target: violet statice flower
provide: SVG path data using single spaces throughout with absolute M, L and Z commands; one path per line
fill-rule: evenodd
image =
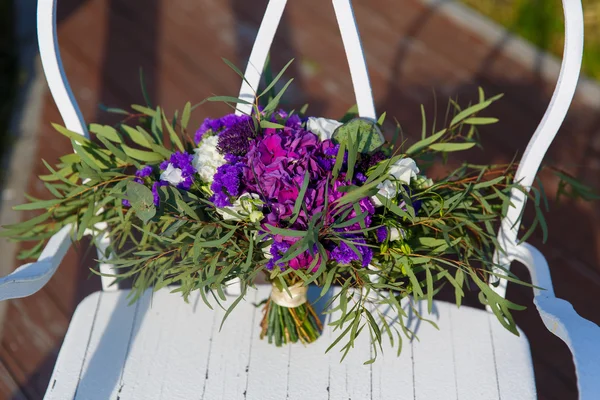
M 231 154 L 239 156 L 247 155 L 252 141 L 255 137 L 254 126 L 252 119 L 247 116 L 240 116 L 237 121 L 224 129 L 219 135 L 217 150 L 222 154 Z
M 239 163 L 234 164 L 224 164 L 217 169 L 211 188 L 214 193 L 210 200 L 218 207 L 232 206 L 230 199 L 230 197 L 237 197 L 240 193 L 241 180 L 243 169 L 243 164 Z
M 382 227 L 377 228 L 375 232 L 376 232 L 376 236 L 379 243 L 383 243 L 388 237 L 388 231 L 386 227 L 384 226 L 380 226 Z
M 160 202 L 159 188 L 162 186 L 167 186 L 168 184 L 167 182 L 163 181 L 158 181 L 154 182 L 152 187 L 153 199 L 154 204 L 157 208 L 159 206 Z
M 270 248 L 270 253 L 272 257 L 271 258 L 266 265 L 267 270 L 272 270 L 276 264 L 283 256 L 287 252 L 290 247 L 290 245 L 285 242 L 274 241 Z M 284 268 L 280 264 L 280 268 Z
M 374 166 L 380 162 L 390 158 L 382 151 L 378 151 L 371 155 L 364 155 L 361 159 L 357 165 L 357 169 L 362 172 L 367 172 L 370 168 Z
M 346 242 L 341 241 L 340 244 L 333 249 L 330 254 L 331 258 L 340 264 L 348 264 L 353 261 L 362 261 L 363 268 L 369 265 L 373 257 L 373 252 L 371 248 L 367 246 L 365 239 L 359 238 L 350 238 L 352 242 L 360 254 L 360 258 Z
M 163 173 L 161 176 L 161 181 L 166 181 L 174 185 L 178 188 L 186 190 L 189 190 L 194 181 L 194 176 L 196 172 L 192 164 L 193 158 L 191 154 L 180 152 L 174 152 L 171 156 L 169 160 L 164 161 L 160 164 L 160 168 Z M 175 172 L 174 177 L 168 177 L 164 176 L 166 171 Z
M 122 205 L 125 207 L 131 207 L 131 203 L 126 199 L 122 199 Z
M 194 138 L 196 144 L 198 144 L 202 141 L 203 137 L 206 132 L 211 131 L 217 133 L 222 129 L 224 125 L 222 119 L 216 119 L 206 118 L 200 127 L 196 132 Z

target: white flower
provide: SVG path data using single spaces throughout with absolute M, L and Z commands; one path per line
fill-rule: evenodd
M 242 220 L 248 220 L 255 222 L 262 220 L 264 216 L 261 210 L 263 204 L 258 195 L 254 194 L 246 193 L 238 197 L 238 199 L 232 204 L 234 205 L 221 208 L 217 208 L 216 211 L 222 216 L 224 220 L 233 220 L 237 221 Z
M 322 141 L 332 138 L 334 132 L 339 126 L 344 125 L 340 122 L 332 119 L 323 118 L 309 117 L 307 125 L 307 130 L 319 136 Z
M 391 227 L 389 231 L 389 241 L 391 242 L 399 240 L 402 238 L 405 238 L 406 234 L 405 233 L 402 229 Z
M 194 168 L 199 175 L 202 181 L 211 184 L 217 169 L 226 162 L 223 156 L 217 150 L 218 136 L 209 136 L 203 138 L 198 148 L 194 150 L 195 154 L 192 161 L 192 164 Z
M 176 186 L 185 180 L 182 175 L 182 170 L 179 168 L 175 168 L 170 162 L 165 171 L 162 172 L 160 176 L 160 180 L 169 182 L 171 185 Z
M 397 180 L 401 182 L 406 184 L 410 184 L 410 180 L 416 177 L 419 172 L 419 169 L 416 165 L 415 161 L 410 158 L 402 158 L 394 163 L 389 170 L 389 174 L 393 176 Z
M 398 195 L 398 191 L 400 184 L 410 184 L 411 179 L 416 177 L 419 170 L 412 158 L 402 158 L 394 163 L 390 168 L 388 172 L 394 179 L 392 180 L 386 180 L 376 186 L 379 188 L 378 194 L 388 199 L 393 199 Z M 378 207 L 383 205 L 375 195 L 371 199 L 375 206 Z

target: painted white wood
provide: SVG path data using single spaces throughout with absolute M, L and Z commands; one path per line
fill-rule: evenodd
M 18 268 L 10 274 L 4 277 L 0 278 L 0 301 L 5 300 L 30 296 L 40 290 L 50 279 L 56 271 L 71 244 L 71 231 L 72 227 L 69 223 L 53 236 L 52 236 L 36 262 L 23 265 Z
M 532 399 L 537 399 L 534 375 L 533 369 L 531 365 L 531 358 L 529 344 L 528 340 L 522 331 L 519 329 L 520 337 L 506 332 L 508 331 L 498 322 L 493 314 L 488 313 L 490 330 L 491 332 L 498 383 L 498 388 L 501 399 L 513 399 L 517 400 Z M 529 368 L 518 368 L 525 363 Z M 579 399 L 585 399 L 583 396 Z
M 447 305 L 440 306 L 440 303 L 435 303 L 432 309 L 433 315 L 428 317 L 439 327 L 439 331 L 430 324 L 424 321 L 416 321 L 412 325 L 417 339 L 412 342 L 414 365 L 414 391 L 416 399 L 456 399 L 457 394 L 454 357 L 454 348 L 452 344 L 452 328 L 448 316 L 449 311 Z M 421 315 L 426 317 L 427 307 L 425 303 L 417 303 L 416 308 Z M 417 326 L 413 327 L 416 322 Z
M 584 34 L 584 24 L 581 0 L 562 0 L 565 20 L 565 40 L 562 63 L 557 84 L 549 105 L 540 123 L 529 142 L 516 174 L 515 181 L 521 183 L 528 191 L 533 183 L 545 154 L 557 133 L 566 115 L 576 90 L 580 72 L 583 54 Z M 520 220 L 527 198 L 526 194 L 519 190 L 514 189 L 511 193 L 511 202 L 513 206 L 508 209 L 507 215 L 502 221 L 498 239 L 503 249 L 507 251 L 517 243 Z M 511 261 L 498 249 L 495 259 L 504 266 L 509 267 Z M 506 289 L 507 280 L 501 280 L 500 285 L 494 289 L 504 297 Z
M 85 357 L 88 347 L 90 338 L 94 325 L 102 292 L 96 292 L 84 299 L 78 306 L 74 314 L 63 343 L 68 344 L 64 346 L 59 353 L 59 358 L 60 362 L 57 362 L 50 380 L 48 389 L 44 398 L 47 400 L 58 400 L 73 399 L 79 382 L 80 376 L 78 372 L 82 370 Z
M 201 397 L 206 383 L 207 365 L 212 356 L 212 342 L 213 326 L 217 321 L 220 313 L 211 311 L 202 302 L 198 293 L 190 298 L 190 303 L 183 302 L 180 295 L 174 295 L 165 290 L 154 293 L 147 291 L 138 309 L 131 339 L 119 394 L 121 398 L 142 399 L 158 399 L 171 398 L 191 399 Z M 175 385 L 177 381 L 185 382 L 185 385 Z M 189 333 L 181 334 L 184 329 Z
M 600 392 L 600 382 L 598 375 L 600 368 L 600 327 L 594 323 L 583 318 L 574 310 L 571 304 L 564 300 L 555 297 L 548 265 L 542 254 L 534 247 L 524 242 L 515 249 L 514 259 L 524 264 L 528 269 L 530 273 L 532 284 L 547 290 L 534 289 L 534 302 L 546 327 L 551 332 L 565 342 L 571 351 L 576 370 L 579 394 L 579 399 L 597 399 Z
M 300 344 L 278 348 L 259 339 L 261 310 L 253 304 L 269 295 L 270 286 L 260 285 L 257 292 L 251 291 L 232 314 L 220 333 L 218 327 L 224 313 L 223 309 L 209 310 L 195 294 L 187 305 L 178 294 L 163 289 L 153 294 L 149 292 L 134 306 L 127 306 L 128 291 L 95 293 L 82 302 L 76 312 L 59 355 L 46 398 L 64 400 L 75 399 L 98 400 L 165 399 L 172 400 L 193 398 L 210 400 L 231 399 L 385 399 L 393 398 L 412 399 L 414 390 L 417 399 L 453 399 L 458 394 L 460 399 L 535 399 L 532 367 L 527 338 L 514 336 L 499 325 L 488 312 L 470 308 L 457 309 L 453 303 L 434 302 L 436 312 L 432 319 L 441 327 L 440 332 L 427 323 L 409 322 L 422 342 L 405 340 L 403 355 L 398 359 L 390 350 L 373 365 L 362 365 L 371 356 L 366 334 L 342 364 L 337 348 L 324 355 L 333 337 L 329 326 L 317 342 L 306 347 Z M 499 397 L 497 391 L 500 386 L 510 388 Z M 493 330 L 493 345 L 485 346 L 491 341 L 490 326 L 499 328 Z M 498 383 L 494 371 L 505 372 Z M 419 303 L 418 308 L 426 310 L 426 303 Z
M 348 61 L 357 103 L 359 116 L 373 120 L 377 119 L 365 57 L 361 44 L 358 29 L 350 0 L 333 0 L 333 4 L 345 49 Z M 270 0 L 266 10 L 254 44 L 245 73 L 245 77 L 240 90 L 239 98 L 251 104 L 237 104 L 236 115 L 251 114 L 253 104 L 255 100 L 261 77 L 276 31 L 288 0 Z
M 38 0 L 37 19 L 38 42 L 43 69 L 53 98 L 64 122 L 66 128 L 83 136 L 89 137 L 85 122 L 69 84 L 64 70 L 58 44 L 56 20 L 57 4 L 57 0 Z
M 85 137 L 90 137 L 82 114 L 67 79 L 60 54 L 57 31 L 56 15 L 57 11 L 57 0 L 38 0 L 37 19 L 38 44 L 44 73 L 52 96 L 62 118 L 66 128 Z M 106 274 L 114 273 L 112 265 L 104 260 L 104 254 L 110 243 L 109 235 L 105 234 L 95 240 L 98 258 L 100 262 L 99 268 L 101 273 Z M 114 283 L 116 279 L 106 276 L 101 276 L 103 290 L 118 290 L 118 285 Z

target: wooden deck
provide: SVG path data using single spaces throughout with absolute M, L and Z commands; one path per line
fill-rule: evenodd
M 221 62 L 221 56 L 244 66 L 267 0 L 63 0 L 59 2 L 59 37 L 66 71 L 87 121 L 115 121 L 97 108 L 98 103 L 123 107 L 143 101 L 138 81 L 139 67 L 143 68 L 151 98 L 170 110 L 181 107 L 189 100 L 195 103 L 212 94 L 237 95 L 240 79 Z M 447 97 L 457 95 L 463 104 L 474 98 L 479 85 L 489 93 L 505 93 L 505 98 L 491 110 L 501 123 L 484 131 L 484 149 L 470 152 L 470 162 L 507 162 L 522 151 L 548 104 L 554 83 L 545 78 L 546 69 L 528 67 L 504 50 L 505 40 L 493 44 L 419 0 L 356 0 L 355 8 L 369 66 L 378 111 L 397 117 L 409 137 L 416 137 L 420 131 L 419 103 L 433 116 L 436 96 L 442 119 Z M 40 399 L 45 391 L 52 368 L 73 311 L 80 300 L 100 287 L 97 277 L 89 279 L 88 265 L 94 261 L 82 245 L 79 251 L 72 251 L 49 284 L 34 297 L 10 301 L 0 339 L 0 399 Z M 292 106 L 310 103 L 311 114 L 338 117 L 353 103 L 349 73 L 333 12 L 328 3 L 320 0 L 290 1 L 273 48 L 274 67 L 280 67 L 291 58 L 297 59 L 286 76 L 294 77 Z M 549 221 L 550 235 L 546 245 L 537 236 L 531 240 L 548 258 L 557 295 L 570 301 L 582 316 L 600 324 L 600 313 L 597 306 L 600 281 L 600 210 L 595 204 L 566 201 L 559 204 L 551 201 Z M 529 308 L 515 317 L 531 342 L 539 399 L 575 399 L 577 394 L 573 364 L 566 345 L 546 331 L 531 301 L 531 291 L 509 286 L 509 298 Z M 565 124 L 546 159 L 600 188 L 600 111 L 579 94 Z M 34 161 L 36 175 L 45 172 L 40 158 L 52 162 L 69 149 L 69 143 L 53 131 L 48 123 L 61 121 L 48 93 L 45 99 L 39 149 Z M 197 124 L 206 116 L 216 116 L 229 111 L 220 105 L 209 104 L 197 110 L 191 121 Z M 44 197 L 44 187 L 32 177 L 28 188 L 33 196 Z M 556 189 L 556 180 L 545 172 L 542 182 L 550 190 Z M 514 269 L 526 278 L 523 267 Z

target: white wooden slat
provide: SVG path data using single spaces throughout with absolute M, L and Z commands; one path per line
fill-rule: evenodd
M 452 340 L 452 326 L 449 322 L 449 311 L 445 303 L 434 302 L 431 315 L 427 314 L 427 302 L 418 302 L 415 306 L 422 316 L 436 323 L 440 330 L 436 330 L 429 322 L 413 320 L 409 327 L 419 338 L 412 341 L 415 394 L 415 399 L 440 399 L 449 400 L 457 398 L 456 382 L 453 345 Z
M 257 291 L 253 290 L 247 294 L 246 300 L 241 302 L 227 318 L 221 331 L 219 330 L 225 311 L 219 308 L 215 308 L 215 322 L 213 326 L 211 342 L 211 351 L 204 393 L 204 399 L 228 399 L 233 400 L 244 399 L 248 383 L 248 377 L 247 370 L 249 369 L 251 346 L 255 339 L 255 335 L 259 333 L 257 327 L 262 316 L 261 310 L 253 304 L 260 300 Z M 227 302 L 223 303 L 224 307 L 231 305 L 235 298 L 230 298 Z
M 130 343 L 135 313 L 141 303 L 129 306 L 128 291 L 117 291 L 119 292 L 104 293 L 100 299 L 93 330 L 89 341 L 79 382 L 74 399 L 79 400 L 97 400 L 116 399 L 122 384 L 121 378 Z
M 190 303 L 183 302 L 180 293 L 171 293 L 167 290 L 161 290 L 151 295 L 146 295 L 138 311 L 133 331 L 133 340 L 123 374 L 123 384 L 120 394 L 120 400 L 139 399 L 160 399 L 169 400 L 201 398 L 206 384 L 208 363 L 212 355 L 211 337 L 217 314 L 209 309 L 202 301 L 198 293 L 190 298 Z
M 95 292 L 84 299 L 78 306 L 75 312 L 57 359 L 54 370 L 50 379 L 48 389 L 44 398 L 46 400 L 58 400 L 73 399 L 76 391 L 88 344 L 95 320 L 99 302 L 103 292 Z
M 300 344 L 291 346 L 290 357 L 290 369 L 288 375 L 288 393 L 287 395 L 289 400 L 304 400 L 308 398 L 318 399 L 323 398 L 329 398 L 330 384 L 330 362 L 325 353 L 333 339 L 331 329 L 328 325 L 330 318 L 327 314 L 322 320 L 324 329 L 320 338 L 315 342 L 305 346 Z M 310 287 L 308 293 L 308 299 L 313 301 L 317 299 L 320 293 L 320 288 Z M 322 306 L 327 302 L 328 298 L 324 298 L 317 304 L 313 304 L 317 314 L 321 314 Z
M 458 399 L 499 399 L 496 366 L 494 362 L 494 348 L 491 339 L 489 319 L 481 315 L 482 311 L 464 307 L 459 308 L 452 304 L 443 304 L 447 309 L 452 335 L 452 350 L 454 354 L 457 394 Z M 500 325 L 497 321 L 491 322 Z
M 390 342 L 388 334 L 382 329 L 382 344 L 383 352 L 378 353 L 377 361 L 371 366 L 372 370 L 372 400 L 403 399 L 412 399 L 414 395 L 413 364 L 412 344 L 410 340 L 404 336 L 399 326 L 395 326 L 401 332 L 402 348 L 401 356 L 397 356 L 398 337 L 392 329 L 394 336 L 394 348 Z M 380 312 L 393 319 L 393 314 L 389 308 L 380 305 Z M 391 322 L 388 317 L 387 321 Z
M 340 351 L 347 341 L 347 339 L 342 339 L 335 348 L 331 349 L 327 362 L 330 367 L 330 387 L 329 400 L 353 400 L 370 399 L 372 390 L 371 379 L 371 365 L 365 365 L 363 364 L 371 358 L 370 339 L 367 326 L 356 339 L 354 348 L 350 350 L 344 361 L 340 363 L 341 355 Z M 332 341 L 336 339 L 343 331 L 339 329 L 330 333 Z M 331 314 L 332 321 L 339 318 L 338 311 Z
M 273 344 L 269 344 L 266 339 L 261 341 L 256 334 L 256 327 L 250 355 L 250 362 L 248 368 L 248 386 L 246 396 L 247 400 L 274 400 L 285 399 L 287 395 L 289 356 L 290 358 L 290 346 L 277 347 Z M 258 291 L 257 298 L 259 301 L 270 295 L 270 286 L 260 286 Z M 256 316 L 261 316 L 260 313 Z
M 414 394 L 416 399 L 535 399 L 535 391 L 529 347 L 525 337 L 517 337 L 506 331 L 488 312 L 463 307 L 458 311 L 453 303 L 434 302 L 434 320 L 440 327 L 440 332 L 425 322 L 409 321 L 408 326 L 416 331 L 421 342 L 405 340 L 401 357 L 397 359 L 392 349 L 380 356 L 374 365 L 362 365 L 372 356 L 366 330 L 359 338 L 356 346 L 341 364 L 339 347 L 328 354 L 323 353 L 337 335 L 327 326 L 321 339 L 306 347 L 300 344 L 278 348 L 259 339 L 259 320 L 263 313 L 252 304 L 269 295 L 270 287 L 264 285 L 242 302 L 230 316 L 221 332 L 217 332 L 224 310 L 208 310 L 196 294 L 187 305 L 177 293 L 160 290 L 151 298 L 148 292 L 135 307 L 127 306 L 127 291 L 97 294 L 89 297 L 78 308 L 59 357 L 46 399 L 147 399 L 277 399 L 412 399 Z M 417 304 L 422 315 L 427 317 L 425 301 Z
M 537 399 L 531 354 L 528 341 L 523 332 L 519 330 L 521 336 L 519 337 L 507 332 L 505 328 L 497 321 L 493 315 L 488 315 L 495 357 L 495 362 L 497 366 L 498 384 L 500 395 L 500 399 L 521 400 L 532 400 Z

